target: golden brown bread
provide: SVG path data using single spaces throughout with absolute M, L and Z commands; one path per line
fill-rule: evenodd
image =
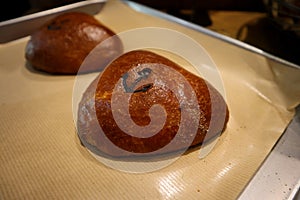
M 116 157 L 162 154 L 176 151 L 200 144 L 216 137 L 225 129 L 229 116 L 227 105 L 223 98 L 216 89 L 203 79 L 191 73 L 164 57 L 148 51 L 140 50 L 136 50 L 124 54 L 115 60 L 92 82 L 83 95 L 79 104 L 77 125 L 78 133 L 82 143 L 95 153 Z M 162 105 L 164 112 L 159 108 L 154 110 L 155 105 Z M 132 124 L 128 122 L 128 117 L 135 123 Z M 128 132 L 135 132 L 134 135 Z M 165 122 L 161 126 L 160 122 Z M 189 89 L 193 89 L 192 93 Z M 193 127 L 196 123 L 197 127 Z
M 95 47 L 106 39 L 116 34 L 104 25 L 103 25 L 91 15 L 79 12 L 70 12 L 62 14 L 47 22 L 42 27 L 32 34 L 27 44 L 25 52 L 25 57 L 34 68 L 50 73 L 57 74 L 76 74 L 78 71 L 83 61 L 90 52 Z M 101 57 L 97 61 L 98 65 L 93 65 L 87 66 L 80 72 L 89 72 L 103 69 L 106 65 L 106 64 L 112 60 L 116 54 L 118 55 L 123 51 L 122 43 L 116 35 L 113 40 L 109 40 L 105 47 L 101 52 Z

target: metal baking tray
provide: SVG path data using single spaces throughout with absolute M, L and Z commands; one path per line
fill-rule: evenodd
M 63 6 L 43 11 L 32 14 L 27 15 L 6 21 L 0 22 L 0 43 L 5 43 L 31 34 L 35 30 L 48 20 L 62 13 L 67 12 L 74 11 L 78 11 L 94 15 L 100 12 L 106 1 L 107 0 L 86 0 L 82 1 Z
M 300 140 L 300 106 L 298 106 L 296 110 L 296 115 L 270 153 L 254 176 L 239 196 L 238 200 L 259 199 L 288 199 L 293 200 L 300 199 L 299 189 L 300 185 L 300 170 L 296 170 L 300 168 L 300 148 L 299 144 Z M 255 47 L 240 41 L 218 33 L 181 19 L 165 13 L 131 1 L 123 0 L 123 2 L 133 9 L 139 12 L 165 19 L 189 28 L 239 47 L 246 50 L 253 52 L 273 61 L 278 62 L 285 66 L 300 69 L 300 66 L 275 56 Z
M 257 172 L 242 192 L 239 197 L 240 200 L 249 199 L 297 199 L 297 192 L 299 191 L 300 181 L 300 171 L 298 170 L 300 167 L 300 148 L 298 144 L 300 140 L 300 108 L 298 107 L 296 115 L 293 120 Z M 29 35 L 46 21 L 64 12 L 75 11 L 85 12 L 91 14 L 98 14 L 107 0 L 87 0 L 84 1 L 68 5 L 10 20 L 0 22 L 0 43 L 4 43 Z M 242 42 L 223 35 L 186 21 L 134 2 L 123 0 L 122 2 L 126 4 L 136 11 L 144 13 L 165 19 L 208 35 L 219 39 L 247 50 L 261 55 L 269 59 L 280 63 L 288 67 L 300 69 L 300 66 L 277 57 L 263 51 L 257 48 Z M 293 170 L 287 167 L 288 166 L 299 166 Z
M 299 145 L 300 137 L 300 106 L 298 106 L 296 110 L 296 114 L 294 118 L 287 128 L 286 130 L 260 168 L 256 173 L 256 174 L 248 184 L 244 190 L 239 196 L 239 200 L 258 199 L 279 199 L 300 200 L 300 193 L 299 189 L 300 185 L 300 173 L 299 169 L 300 165 L 300 149 Z

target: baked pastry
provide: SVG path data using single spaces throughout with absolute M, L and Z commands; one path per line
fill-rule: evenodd
M 87 55 L 100 43 L 104 41 L 106 42 L 97 58 L 97 65 L 91 63 L 79 71 L 83 73 L 100 70 L 104 68 L 115 56 L 120 54 L 123 50 L 122 44 L 119 38 L 115 34 L 114 32 L 102 24 L 91 15 L 79 12 L 71 12 L 62 14 L 47 22 L 42 27 L 32 34 L 27 44 L 25 51 L 25 56 L 31 65 L 36 69 L 55 74 L 76 74 Z M 105 39 L 112 37 L 109 41 Z
M 170 60 L 153 52 L 142 50 L 136 50 L 125 53 L 109 64 L 106 68 L 89 86 L 84 93 L 79 104 L 77 127 L 79 137 L 83 145 L 96 154 L 118 158 L 151 155 L 160 155 L 179 151 L 209 141 L 218 136 L 224 131 L 229 117 L 229 113 L 226 102 L 217 90 L 205 80 L 186 70 Z

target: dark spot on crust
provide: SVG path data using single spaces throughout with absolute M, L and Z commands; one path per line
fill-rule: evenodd
M 128 77 L 128 73 L 125 73 L 122 78 L 123 79 L 123 83 L 125 91 L 125 92 L 130 93 L 140 92 L 144 92 L 150 89 L 153 85 L 154 84 L 148 84 L 144 86 L 143 87 L 142 89 L 134 90 L 135 86 L 143 79 L 147 79 L 150 74 L 153 71 L 149 68 L 145 68 L 138 72 L 139 77 L 132 82 L 129 86 L 127 82 Z
M 61 29 L 63 24 L 69 21 L 69 19 L 64 19 L 66 20 L 58 21 L 60 22 L 55 21 L 51 23 L 47 26 L 48 30 L 60 30 Z

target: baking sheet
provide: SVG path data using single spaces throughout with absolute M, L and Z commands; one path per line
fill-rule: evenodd
M 23 38 L 0 46 L 0 103 L 1 109 L 0 132 L 0 146 L 1 150 L 0 159 L 0 199 L 136 199 L 235 199 L 243 189 L 269 153 L 293 117 L 295 112 L 294 108 L 300 103 L 300 70 L 285 66 L 279 63 L 225 42 L 174 23 L 136 12 L 119 1 L 115 0 L 109 0 L 100 13 L 95 17 L 118 33 L 135 28 L 153 26 L 173 29 L 181 32 L 191 37 L 197 41 L 205 48 L 219 68 L 223 81 L 230 113 L 230 119 L 227 129 L 211 153 L 203 159 L 199 160 L 197 151 L 184 155 L 171 165 L 161 170 L 144 174 L 134 174 L 121 172 L 107 167 L 97 161 L 81 146 L 75 130 L 72 114 L 72 92 L 74 81 L 74 76 L 53 76 L 37 72 L 28 67 L 24 58 L 24 50 L 28 37 Z
M 300 171 L 295 169 L 300 169 L 300 146 L 298 145 L 300 140 L 300 109 L 299 105 L 296 109 L 296 114 L 292 121 L 287 128 L 274 148 L 251 180 L 246 187 L 237 200 L 260 199 L 281 199 L 298 200 L 300 197 Z

